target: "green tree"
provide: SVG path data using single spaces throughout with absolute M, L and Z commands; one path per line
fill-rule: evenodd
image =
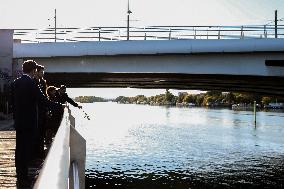
M 177 102 L 180 103 L 184 102 L 184 100 L 188 94 L 187 92 L 180 92 L 178 93 Z
M 195 97 L 195 96 L 191 94 L 188 94 L 184 99 L 184 101 L 182 102 L 189 103 L 196 103 L 195 100 L 196 102 Z
M 222 95 L 222 92 L 218 91 L 213 91 L 215 90 L 206 92 L 206 95 L 216 97 L 218 97 Z
M 270 97 L 265 96 L 261 98 L 263 99 L 261 101 L 262 105 L 268 105 L 271 101 L 272 103 L 272 98 Z
M 120 102 L 122 98 L 123 100 L 124 96 L 120 96 L 116 98 L 115 101 L 116 102 Z
M 200 94 L 196 95 L 196 96 L 195 100 L 196 98 L 195 103 L 199 106 L 201 106 L 204 100 L 205 95 L 203 94 Z
M 231 92 L 224 94 L 222 102 L 228 104 L 233 104 L 235 101 L 235 95 Z
M 166 89 L 165 98 L 164 97 L 164 102 L 169 103 L 174 103 L 174 96 L 171 92 L 170 93 L 168 89 Z
M 247 103 L 245 104 L 253 103 L 255 100 L 254 96 L 252 94 L 246 93 L 234 93 L 236 97 L 235 100 L 236 98 L 236 103 Z

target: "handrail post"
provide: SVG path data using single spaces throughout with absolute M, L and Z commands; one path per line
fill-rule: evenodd
M 101 28 L 99 26 L 98 30 L 99 28 L 99 41 L 101 41 Z
M 208 28 L 207 31 L 207 40 L 208 38 L 208 34 L 209 36 L 208 32 Z
M 266 25 L 264 25 L 264 38 L 267 38 L 267 34 Z
M 240 39 L 244 39 L 244 35 L 243 26 L 241 26 L 241 34 Z
M 275 22 L 274 20 L 275 24 L 275 29 L 274 27 L 275 31 L 275 38 L 278 38 L 278 30 L 277 32 L 278 28 L 277 30 L 278 25 L 277 22 L 278 21 L 277 14 L 277 10 L 275 10 Z

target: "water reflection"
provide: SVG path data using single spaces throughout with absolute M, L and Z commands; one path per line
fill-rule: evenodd
M 281 157 L 273 158 L 269 157 L 257 159 L 259 158 L 248 159 L 245 161 L 234 162 L 225 166 L 221 165 L 210 165 L 215 167 L 214 170 L 210 170 L 206 169 L 206 166 L 202 166 L 197 169 L 185 169 L 181 167 L 173 170 L 168 168 L 165 166 L 157 167 L 160 171 L 150 172 L 147 168 L 148 165 L 143 165 L 132 170 L 126 171 L 122 171 L 118 169 L 114 169 L 110 172 L 102 172 L 94 170 L 86 170 L 89 172 L 86 177 L 87 185 L 91 187 L 102 188 L 283 188 L 283 156 Z M 278 168 L 282 166 L 282 170 Z M 120 166 L 126 166 L 125 164 Z M 245 163 L 249 161 L 250 163 Z
M 236 112 L 224 109 L 215 110 L 200 108 L 184 108 L 137 105 L 130 105 L 109 103 L 96 103 L 83 105 L 93 121 L 81 120 L 77 121 L 79 130 L 87 140 L 87 166 L 86 175 L 87 187 L 104 188 L 231 188 L 283 188 L 284 163 L 284 113 L 258 112 L 258 127 L 254 127 L 252 112 Z M 80 116 L 80 112 L 76 112 L 78 116 Z

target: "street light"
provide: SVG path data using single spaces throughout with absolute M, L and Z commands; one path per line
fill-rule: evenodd
M 128 4 L 127 17 L 127 40 L 129 40 L 129 28 L 130 14 L 132 13 L 129 8 L 129 0 L 128 0 Z
M 53 19 L 54 17 L 54 40 L 56 43 L 57 35 L 56 37 L 57 31 L 57 19 L 56 14 L 56 10 L 55 8 L 55 13 Z M 48 22 L 49 21 L 52 19 L 48 18 Z M 49 24 L 48 26 L 50 27 L 52 25 Z
M 56 18 L 57 20 L 56 15 L 56 10 L 55 8 L 55 12 L 54 21 L 55 22 L 54 25 L 54 29 L 55 39 L 55 43 L 57 39 L 56 33 L 57 35 L 57 27 L 56 23 L 57 24 L 56 20 L 57 22 Z
M 277 14 L 277 10 L 275 10 L 275 38 L 278 38 L 277 29 L 277 20 L 278 22 Z

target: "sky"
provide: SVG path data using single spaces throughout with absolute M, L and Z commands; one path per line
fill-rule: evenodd
M 132 20 L 130 26 L 137 26 L 164 25 L 236 25 L 259 24 L 265 24 L 274 19 L 274 11 L 278 9 L 278 18 L 284 18 L 284 0 L 129 0 L 132 13 L 130 19 Z M 0 0 L 0 28 L 45 28 L 53 24 L 54 9 L 57 8 L 57 25 L 60 27 L 80 27 L 103 26 L 125 26 L 127 17 L 127 0 L 50 0 L 46 1 L 42 0 Z
M 274 11 L 278 9 L 278 18 L 284 20 L 284 0 L 129 0 L 132 13 L 130 16 L 130 26 L 137 26 L 141 27 L 163 25 L 169 26 L 180 25 L 246 25 L 259 24 L 263 25 L 273 22 L 274 18 Z M 126 26 L 127 14 L 127 0 L 38 0 L 0 0 L 0 29 L 31 28 L 41 29 L 42 28 L 53 27 L 54 8 L 57 10 L 57 27 L 79 27 L 83 28 L 105 26 Z M 120 95 L 129 96 L 137 95 L 142 93 L 148 96 L 162 93 L 166 90 L 116 89 L 67 89 L 70 96 L 88 95 L 101 96 L 109 98 L 113 98 Z M 178 91 L 171 90 L 175 95 Z M 284 24 L 282 20 L 279 24 Z M 197 91 L 191 91 L 193 94 Z

